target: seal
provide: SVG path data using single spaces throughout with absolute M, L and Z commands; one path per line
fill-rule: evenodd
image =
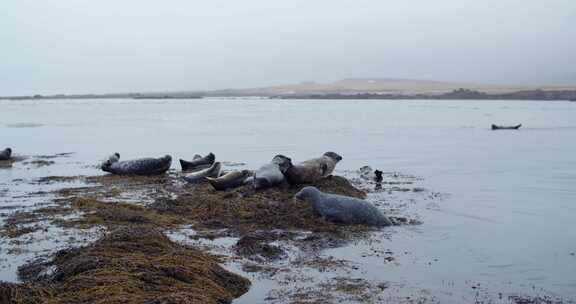
M 218 191 L 222 191 L 235 188 L 244 185 L 247 178 L 251 176 L 253 172 L 249 170 L 243 170 L 241 171 L 233 171 L 225 174 L 217 178 L 207 177 L 206 178 L 213 188 Z
M 315 187 L 311 186 L 307 186 L 300 190 L 294 197 L 297 199 L 306 201 L 311 203 L 313 210 L 322 217 L 332 222 L 349 225 L 362 225 L 382 227 L 392 225 L 391 220 L 384 215 L 373 205 L 364 200 L 346 196 L 326 193 L 322 192 Z
M 492 124 L 491 126 L 491 130 L 516 130 L 520 129 L 521 126 L 522 128 L 522 124 L 520 124 L 512 126 L 504 126 Z
M 11 148 L 7 148 L 1 151 L 0 152 L 0 160 L 10 160 L 11 158 L 12 150 Z
M 326 152 L 322 157 L 313 159 L 307 160 L 296 165 L 290 165 L 285 174 L 289 183 L 293 185 L 309 183 L 313 183 L 332 174 L 338 162 L 342 160 L 341 156 L 334 152 Z
M 221 163 L 219 162 L 214 162 L 211 167 L 195 172 L 189 174 L 185 176 L 183 176 L 183 179 L 192 184 L 199 183 L 203 181 L 208 177 L 214 178 L 218 178 L 220 175 L 221 167 Z
M 192 161 L 188 161 L 181 159 L 179 159 L 182 169 L 182 171 L 196 171 L 204 169 L 206 169 L 212 166 L 215 161 L 215 155 L 212 153 L 210 153 L 203 157 L 199 155 L 195 155 Z
M 106 172 L 119 175 L 156 175 L 165 173 L 170 168 L 172 159 L 171 155 L 166 155 L 160 158 L 146 158 L 124 161 L 119 161 L 120 157 L 120 153 L 115 153 L 106 161 L 101 165 L 101 169 Z
M 377 183 L 381 183 L 383 180 L 383 171 L 379 170 L 376 169 L 374 172 L 375 177 L 374 179 Z
M 286 170 L 291 166 L 291 159 L 283 155 L 276 155 L 271 162 L 259 168 L 255 173 L 253 177 L 246 179 L 246 184 L 252 183 L 254 188 L 257 189 L 267 188 L 279 185 L 283 183 L 286 180 L 285 177 Z
M 367 180 L 372 180 L 378 183 L 382 182 L 383 180 L 383 172 L 379 170 L 374 170 L 369 166 L 364 166 L 359 169 L 360 177 Z

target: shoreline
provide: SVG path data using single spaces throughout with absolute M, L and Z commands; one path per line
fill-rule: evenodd
M 298 99 L 321 100 L 420 100 L 476 100 L 495 101 L 512 100 L 535 101 L 576 101 L 576 90 L 546 90 L 542 89 L 513 91 L 504 93 L 490 93 L 483 91 L 462 88 L 440 93 L 429 94 L 423 93 L 386 93 L 378 92 L 312 93 L 268 94 L 218 94 L 207 92 L 201 92 L 192 94 L 174 93 L 145 94 L 141 93 L 99 94 L 77 94 L 71 95 L 61 94 L 53 95 L 13 96 L 0 96 L 0 100 L 44 100 L 65 99 L 74 100 L 97 99 L 169 99 L 190 100 L 212 98 L 251 98 L 274 99 Z

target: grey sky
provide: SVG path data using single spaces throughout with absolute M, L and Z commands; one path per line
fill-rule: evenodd
M 408 78 L 514 84 L 576 84 L 576 0 L 570 0 L 328 0 L 212 0 L 208 1 L 188 0 L 1 0 L 0 5 L 0 95 L 181 90 L 251 87 L 311 80 L 326 81 L 356 77 Z

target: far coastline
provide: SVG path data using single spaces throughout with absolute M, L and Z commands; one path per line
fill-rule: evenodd
M 150 92 L 94 94 L 70 94 L 7 96 L 0 96 L 0 100 L 29 100 L 64 99 L 201 99 L 206 97 L 223 98 L 236 98 L 251 97 L 277 99 L 345 100 L 349 99 L 372 100 L 501 100 L 576 101 L 576 85 L 552 86 L 510 86 L 418 80 L 396 79 L 389 78 L 377 79 L 361 79 L 346 79 L 330 83 L 303 82 L 298 84 L 242 89 L 205 90 L 168 92 Z

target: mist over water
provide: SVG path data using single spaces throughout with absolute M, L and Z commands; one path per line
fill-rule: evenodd
M 295 0 L 287 2 L 251 0 L 241 2 L 172 0 L 160 3 L 152 0 L 97 1 L 23 0 L 3 0 L 0 9 L 0 96 L 69 93 L 143 92 L 175 90 L 196 90 L 253 87 L 312 81 L 328 82 L 346 78 L 407 78 L 511 85 L 576 84 L 573 55 L 576 51 L 576 2 L 569 0 L 529 1 L 513 0 L 485 0 L 481 1 L 443 0 L 432 1 L 324 0 L 311 1 Z
M 388 172 L 395 171 L 422 177 L 427 188 L 446 195 L 446 199 L 437 204 L 421 207 L 418 213 L 424 224 L 414 227 L 396 227 L 387 245 L 394 252 L 412 252 L 409 256 L 399 258 L 397 264 L 384 264 L 374 261 L 364 266 L 365 276 L 406 284 L 428 290 L 442 299 L 446 292 L 469 293 L 468 281 L 478 282 L 496 292 L 542 289 L 570 299 L 576 298 L 576 256 L 576 231 L 573 227 L 576 211 L 576 160 L 573 155 L 576 148 L 576 104 L 567 102 L 407 101 L 382 101 L 230 100 L 207 99 L 203 100 L 100 100 L 0 101 L 0 148 L 10 145 L 16 155 L 35 155 L 74 152 L 65 166 L 48 167 L 42 170 L 0 169 L 0 184 L 12 191 L 22 190 L 10 186 L 13 179 L 42 175 L 102 174 L 93 165 L 114 152 L 119 152 L 123 159 L 171 154 L 175 160 L 213 151 L 220 160 L 246 163 L 246 167 L 255 168 L 280 153 L 298 161 L 317 156 L 327 151 L 336 151 L 344 157 L 336 171 L 356 170 L 365 164 Z M 329 254 L 354 261 L 358 248 L 347 247 L 330 250 Z M 505 125 L 521 123 L 525 126 L 517 131 L 490 131 L 489 126 L 493 123 Z

